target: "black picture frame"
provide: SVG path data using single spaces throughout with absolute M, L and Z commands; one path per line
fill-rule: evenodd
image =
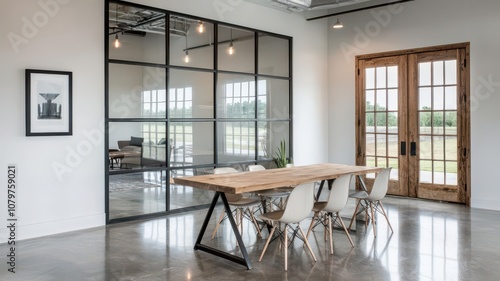
M 26 120 L 26 136 L 57 136 L 72 135 L 72 72 L 47 70 L 29 69 L 25 69 L 25 84 L 26 98 L 25 102 Z

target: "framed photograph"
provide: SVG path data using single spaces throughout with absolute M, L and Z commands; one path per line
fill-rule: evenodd
M 72 135 L 72 72 L 44 70 L 26 69 L 26 82 L 26 136 L 49 136 Z

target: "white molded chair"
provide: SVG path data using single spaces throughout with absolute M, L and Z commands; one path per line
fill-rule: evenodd
M 243 231 L 243 219 L 244 217 L 250 220 L 254 225 L 256 229 L 259 236 L 262 237 L 260 229 L 254 215 L 254 208 L 260 206 L 260 201 L 256 199 L 245 197 L 241 194 L 231 194 L 225 193 L 226 198 L 230 206 L 235 208 L 233 213 L 235 220 L 241 234 Z M 235 173 L 239 172 L 236 169 L 228 167 L 221 168 L 214 168 L 214 174 L 220 174 Z M 226 218 L 224 209 L 220 216 L 212 235 L 213 240 L 221 222 Z
M 307 237 L 314 228 L 320 224 L 323 224 L 325 228 L 325 241 L 326 239 L 326 232 L 329 231 L 330 249 L 331 254 L 333 254 L 333 243 L 332 236 L 333 226 L 336 224 L 342 227 L 352 246 L 354 247 L 354 244 L 346 227 L 339 213 L 346 205 L 348 199 L 350 186 L 354 183 L 352 174 L 347 174 L 339 177 L 333 182 L 330 193 L 326 202 L 316 202 L 313 207 L 314 215 L 307 233 Z
M 273 211 L 273 205 L 277 205 L 280 210 L 284 207 L 284 202 L 286 202 L 286 198 L 290 195 L 292 189 L 290 188 L 275 188 L 277 189 L 262 190 L 257 192 L 257 196 L 258 195 L 268 200 L 265 201 L 269 203 L 269 211 Z M 248 168 L 249 171 L 259 171 L 266 170 L 265 166 L 259 165 L 249 165 Z M 277 201 L 279 202 L 274 202 Z
M 381 201 L 387 193 L 391 169 L 391 167 L 384 169 L 377 174 L 370 192 L 362 191 L 357 192 L 348 196 L 357 200 L 356 207 L 349 226 L 350 231 L 353 222 L 358 214 L 360 214 L 364 209 L 366 216 L 365 226 L 370 222 L 371 222 L 373 226 L 374 237 L 376 237 L 376 227 L 377 223 L 375 215 L 377 211 L 382 214 L 385 218 L 391 231 L 393 232 L 393 229 L 390 223 L 387 215 Z M 360 205 L 363 209 L 358 211 Z
M 271 240 L 273 239 L 273 235 L 276 230 L 279 223 L 285 223 L 284 231 L 278 230 L 280 236 L 284 237 L 284 255 L 285 271 L 287 270 L 288 240 L 288 226 L 291 224 L 297 224 L 296 229 L 292 232 L 294 237 L 296 236 L 303 240 L 315 262 L 316 258 L 312 250 L 304 232 L 300 226 L 300 222 L 309 216 L 314 204 L 314 183 L 309 183 L 296 186 L 292 191 L 283 210 L 278 210 L 260 215 L 262 219 L 273 223 L 273 227 L 266 242 L 259 261 L 261 261 Z

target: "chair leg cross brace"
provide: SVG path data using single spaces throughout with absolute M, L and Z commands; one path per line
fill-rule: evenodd
M 216 192 L 213 199 L 203 223 L 194 247 L 195 250 L 201 250 L 215 255 L 243 265 L 247 267 L 247 269 L 251 269 L 252 265 L 245 246 L 242 239 L 239 231 L 233 216 L 225 194 L 221 192 Z M 200 243 L 201 242 L 218 200 L 220 195 L 224 206 L 224 207 L 232 228 L 234 234 L 235 234 L 241 253 L 243 257 L 240 257 L 217 249 Z

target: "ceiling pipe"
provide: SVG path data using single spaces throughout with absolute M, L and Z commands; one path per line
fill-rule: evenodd
M 413 1 L 415 0 L 400 0 L 398 1 L 394 1 L 389 3 L 385 3 L 361 8 L 350 10 L 345 11 L 336 13 L 328 14 L 320 16 L 307 19 L 305 20 L 310 21 L 325 18 L 333 16 L 336 16 L 351 13 L 365 10 L 370 9 L 387 6 L 395 4 L 403 3 Z

